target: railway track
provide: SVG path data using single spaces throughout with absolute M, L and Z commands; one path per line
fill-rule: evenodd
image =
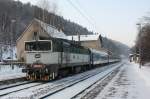
M 123 68 L 119 68 L 111 72 L 107 75 L 97 81 L 88 87 L 83 90 L 79 93 L 73 96 L 71 99 L 94 99 L 104 88 L 107 84 L 109 84 L 110 81 L 121 71 L 124 67 Z
M 0 94 L 0 96 L 3 98 L 8 97 L 6 96 L 10 97 L 12 96 L 12 97 L 18 93 L 24 93 L 29 92 L 29 94 L 31 90 L 32 94 L 28 95 L 27 97 L 31 98 L 35 97 L 36 98 L 41 98 L 39 99 L 47 98 L 61 91 L 73 86 L 74 85 L 75 85 L 92 77 L 98 74 L 99 74 L 104 71 L 113 67 L 118 64 L 118 65 L 122 65 L 118 63 L 116 64 L 114 64 L 110 66 L 106 66 L 101 68 L 97 68 L 97 69 L 89 71 L 85 73 L 78 74 L 70 77 L 65 78 L 55 81 L 48 83 L 42 84 L 38 84 L 32 85 L 34 83 L 30 83 L 32 84 L 27 86 L 25 86 L 22 88 L 19 87 L 21 86 L 16 86 L 21 89 L 15 90 L 10 90 L 9 92 L 5 90 L 4 91 L 8 92 L 6 93 Z M 30 88 L 33 88 L 37 90 L 33 90 Z M 8 90 L 11 88 L 6 89 Z M 5 96 L 6 97 L 3 97 L 1 96 Z M 14 87 L 15 89 L 17 88 L 15 87 Z
M 61 84 L 52 88 L 51 90 L 53 91 L 47 95 L 40 98 L 41 99 L 43 99 L 56 93 L 61 91 L 62 90 L 63 90 L 74 85 L 87 79 L 91 77 L 92 77 L 98 73 L 96 73 L 91 75 L 86 75 L 81 78 L 72 80 L 63 84 Z
M 0 90 L 4 90 L 10 88 L 16 87 L 22 85 L 28 84 L 34 82 L 32 81 L 24 81 L 22 82 L 18 82 L 14 84 L 10 84 L 6 86 L 5 84 L 4 86 L 2 85 L 0 86 Z
M 53 90 L 53 92 L 51 92 L 48 94 L 42 97 L 40 97 L 40 99 L 44 99 L 44 98 L 50 98 L 50 96 L 54 95 L 56 93 L 60 92 L 60 91 L 64 90 L 74 85 L 78 84 L 79 83 L 86 80 L 102 72 L 103 70 L 107 68 L 104 68 L 100 71 L 88 75 L 83 76 L 82 78 L 76 79 L 74 81 L 70 81 L 71 82 L 65 83 L 64 85 L 61 85 L 61 86 L 57 86 L 51 90 Z M 108 68 L 107 69 L 108 69 Z
M 98 74 L 100 74 L 101 72 L 97 72 L 97 73 L 88 76 L 88 77 L 83 78 L 75 82 L 73 82 L 65 86 L 63 86 L 60 89 L 57 89 L 57 90 L 47 95 L 43 96 L 43 97 L 41 97 L 40 99 L 54 99 L 54 98 L 57 98 L 55 96 L 54 97 L 52 95 L 55 95 L 55 93 L 61 92 L 61 91 L 66 89 L 67 90 L 67 88 L 69 88 L 79 83 L 84 82 L 86 80 Z M 115 70 L 118 70 L 122 64 L 113 70 L 107 73 L 102 77 L 100 79 L 93 83 L 93 84 L 90 85 L 91 85 L 85 88 L 86 88 L 79 92 L 78 94 L 76 94 L 70 97 L 68 97 L 64 99 L 74 99 L 76 96 L 78 96 L 80 93 L 82 93 L 82 91 L 86 90 L 86 89 L 88 89 L 89 87 L 97 83 L 98 82 L 103 79 L 106 78 L 107 76 L 110 75 L 111 73 L 114 72 Z M 52 96 L 52 97 L 51 97 Z
M 1 88 L 0 89 L 0 97 L 10 94 L 16 92 L 27 89 L 33 87 L 38 86 L 44 84 L 42 83 L 34 83 L 30 81 L 29 82 L 25 82 L 18 84 L 5 87 Z
M 0 82 L 0 86 L 7 85 L 14 84 L 21 81 L 25 81 L 25 77 L 21 77 L 19 78 L 9 79 L 5 80 L 1 80 Z

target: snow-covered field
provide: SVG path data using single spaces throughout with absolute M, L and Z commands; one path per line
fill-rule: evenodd
M 96 98 L 97 99 L 150 99 L 150 67 L 145 66 L 140 69 L 138 64 L 128 63 L 127 63 L 125 68 L 118 73 L 114 78 L 104 89 Z
M 22 68 L 18 66 L 14 65 L 15 66 L 5 65 L 0 65 L 0 81 L 11 79 L 23 77 L 26 75 L 23 73 L 22 72 Z

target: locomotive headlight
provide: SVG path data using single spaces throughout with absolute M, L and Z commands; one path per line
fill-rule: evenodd
M 37 53 L 39 54 L 35 54 L 35 58 L 40 58 L 41 56 L 41 54 Z

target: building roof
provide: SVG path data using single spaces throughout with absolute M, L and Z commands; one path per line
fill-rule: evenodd
M 101 34 L 94 34 L 90 35 L 80 35 L 80 41 L 89 41 L 98 40 L 99 39 L 99 35 Z M 72 37 L 74 41 L 79 41 L 78 38 L 79 38 L 78 35 L 75 35 L 71 36 L 67 36 L 68 41 L 69 40 L 72 40 Z
M 17 40 L 17 41 L 21 39 L 25 33 L 33 23 L 34 21 L 35 23 L 35 21 L 39 23 L 39 24 L 44 30 L 45 31 L 47 32 L 50 37 L 58 38 L 67 39 L 67 37 L 62 31 L 58 31 L 58 29 L 57 29 L 53 26 L 49 24 L 45 23 L 44 22 L 39 20 L 35 18 L 34 18 L 25 30 Z
M 44 30 L 45 31 L 47 32 L 49 36 L 55 38 L 59 38 L 68 40 L 72 40 L 72 37 L 74 41 L 79 41 L 78 39 L 78 35 L 74 35 L 68 36 L 64 34 L 66 33 L 62 33 L 64 32 L 58 30 L 58 29 L 51 25 L 43 22 L 44 21 L 39 20 L 35 18 L 36 19 L 33 19 L 31 23 L 30 23 L 26 29 L 22 34 L 17 40 L 21 39 L 22 37 L 28 29 L 33 23 L 34 22 L 38 22 L 38 23 Z M 94 40 L 95 41 L 99 39 L 100 34 L 92 34 L 88 35 L 80 35 L 80 41 L 92 41 Z
M 99 54 L 103 56 L 107 56 L 108 55 L 107 51 L 103 49 L 104 50 L 98 50 L 90 48 L 91 51 L 95 53 Z
M 62 31 L 58 31 L 58 29 L 57 29 L 53 26 L 49 24 L 45 23 L 44 22 L 37 19 L 35 19 L 40 25 L 50 36 L 50 37 L 57 38 L 67 39 L 67 37 Z

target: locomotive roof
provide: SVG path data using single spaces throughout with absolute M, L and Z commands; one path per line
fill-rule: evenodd
M 38 40 L 39 41 L 47 41 L 52 40 L 58 42 L 65 42 L 70 44 L 71 45 L 82 48 L 89 49 L 85 47 L 80 45 L 79 42 L 69 40 L 60 38 L 54 38 L 50 37 L 48 38 L 47 38 L 43 40 Z M 31 40 L 32 41 L 24 41 L 27 42 L 33 42 L 37 40 Z
M 99 39 L 100 34 L 91 34 L 89 35 L 80 35 L 80 41 L 88 41 L 97 40 Z M 73 40 L 72 39 L 75 41 L 79 41 L 78 39 L 79 39 L 78 35 L 73 35 L 71 36 L 67 36 L 68 41 L 69 40 Z
M 72 45 L 77 47 L 84 48 L 89 49 L 85 47 L 80 45 L 79 42 L 74 41 L 65 39 L 59 38 L 50 38 L 50 39 L 62 42 L 66 42 Z

